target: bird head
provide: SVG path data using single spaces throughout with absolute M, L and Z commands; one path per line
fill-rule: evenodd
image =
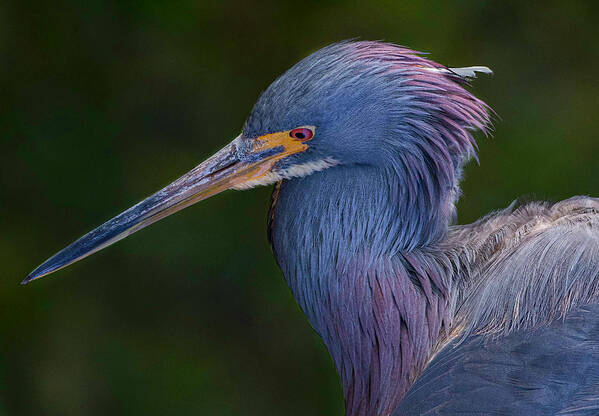
M 319 50 L 298 63 L 277 79 L 260 95 L 245 124 L 240 141 L 252 142 L 274 132 L 292 136 L 295 129 L 310 129 L 303 151 L 295 153 L 278 161 L 271 171 L 270 179 L 275 180 L 307 175 L 332 166 L 357 164 L 384 167 L 394 166 L 398 158 L 408 155 L 421 159 L 432 158 L 432 163 L 460 163 L 475 153 L 476 144 L 471 133 L 477 129 L 486 131 L 489 124 L 487 106 L 463 88 L 463 84 L 480 72 L 491 73 L 487 67 L 448 68 L 424 58 L 418 53 L 403 47 L 386 43 L 362 41 L 336 43 Z
M 82 237 L 49 259 L 33 271 L 23 283 L 42 277 L 93 253 L 179 210 L 228 189 L 245 189 L 304 176 L 340 165 L 370 165 L 398 171 L 407 167 L 415 170 L 433 167 L 432 175 L 438 183 L 451 183 L 463 160 L 474 153 L 475 143 L 471 132 L 475 129 L 485 130 L 489 121 L 486 105 L 463 88 L 461 84 L 477 72 L 488 72 L 486 67 L 451 69 L 435 63 L 408 49 L 387 43 L 346 41 L 328 46 L 303 59 L 272 83 L 260 96 L 250 114 L 240 135 L 216 154 L 161 190 Z

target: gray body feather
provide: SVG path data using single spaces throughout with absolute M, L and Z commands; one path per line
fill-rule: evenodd
M 599 415 L 599 198 L 577 197 L 554 204 L 530 203 L 515 209 L 511 206 L 505 210 L 488 216 L 471 225 L 453 227 L 446 241 L 448 253 L 453 251 L 458 295 L 452 329 L 439 344 L 429 362 L 393 415 Z
M 479 335 L 471 335 L 463 341 L 453 340 L 438 353 L 404 398 L 394 415 L 419 415 L 423 416 L 444 415 L 501 415 L 536 416 L 549 415 L 590 416 L 599 414 L 599 305 L 595 304 L 576 308 L 567 313 L 564 319 L 558 319 L 533 331 L 519 330 L 495 339 Z

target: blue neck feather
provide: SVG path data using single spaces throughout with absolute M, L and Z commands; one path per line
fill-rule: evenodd
M 443 328 L 447 329 L 451 306 L 449 273 L 443 268 L 446 263 L 435 258 L 434 244 L 443 238 L 454 213 L 453 205 L 457 196 L 457 183 L 441 183 L 435 178 L 444 177 L 433 171 L 415 170 L 396 157 L 393 166 L 386 168 L 363 165 L 339 166 L 305 177 L 281 182 L 274 191 L 270 217 L 270 234 L 275 256 L 294 295 L 314 328 L 324 340 L 336 365 L 342 381 L 348 415 L 389 414 L 395 407 L 427 359 L 434 344 Z
M 424 365 L 441 333 L 449 327 L 454 305 L 451 262 L 439 247 L 455 214 L 454 204 L 458 197 L 462 163 L 477 152 L 473 131 L 488 133 L 490 124 L 487 106 L 462 87 L 464 79 L 458 74 L 403 47 L 377 42 L 342 42 L 322 49 L 297 64 L 279 78 L 260 96 L 244 127 L 245 137 L 258 137 L 266 132 L 283 131 L 305 124 L 317 126 L 316 134 L 306 152 L 281 160 L 275 168 L 281 170 L 331 157 L 339 164 L 308 176 L 282 181 L 275 190 L 270 216 L 270 235 L 275 256 L 293 293 L 315 329 L 322 337 L 336 365 L 343 384 L 348 415 L 389 415 Z

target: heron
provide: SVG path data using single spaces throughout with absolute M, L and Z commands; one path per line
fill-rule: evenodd
M 341 381 L 347 416 L 488 414 L 531 415 L 599 415 L 599 199 L 580 195 L 560 202 L 516 202 L 469 225 L 456 225 L 456 208 L 464 164 L 477 155 L 476 137 L 492 134 L 493 110 L 469 90 L 475 74 L 491 72 L 487 67 L 448 68 L 409 48 L 385 42 L 352 40 L 331 44 L 305 57 L 263 90 L 243 126 L 242 133 L 220 151 L 172 183 L 72 243 L 36 268 L 22 283 L 48 275 L 190 205 L 230 189 L 242 190 L 262 185 L 274 185 L 267 221 L 268 236 L 275 258 L 294 297 L 328 349 Z

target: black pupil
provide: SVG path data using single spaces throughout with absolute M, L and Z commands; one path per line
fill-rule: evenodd
M 296 138 L 300 138 L 301 139 L 305 138 L 305 134 L 302 132 L 296 132 L 295 135 Z

